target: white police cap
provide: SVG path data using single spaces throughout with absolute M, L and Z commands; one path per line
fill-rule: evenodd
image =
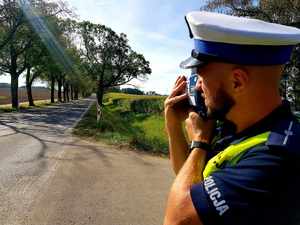
M 293 47 L 300 42 L 300 29 L 292 27 L 266 22 L 260 20 L 215 13 L 202 11 L 195 11 L 187 14 L 186 19 L 189 29 L 191 38 L 193 38 L 195 43 L 195 47 L 192 52 L 192 56 L 184 61 L 179 65 L 183 68 L 191 68 L 200 66 L 206 62 L 213 61 L 220 61 L 237 64 L 248 65 L 272 65 L 283 64 L 289 61 Z

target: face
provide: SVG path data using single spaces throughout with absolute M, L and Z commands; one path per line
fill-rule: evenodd
M 205 100 L 205 104 L 207 108 L 207 114 L 209 118 L 216 119 L 225 119 L 226 115 L 230 110 L 235 103 L 234 99 L 228 92 L 226 88 L 226 80 L 230 71 L 227 66 L 222 63 L 211 63 L 202 68 L 198 72 L 198 81 L 196 87 L 197 90 L 201 92 Z

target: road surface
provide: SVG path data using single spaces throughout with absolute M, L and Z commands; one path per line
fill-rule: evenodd
M 167 195 L 174 176 L 170 168 L 169 160 L 131 151 L 118 149 L 101 144 L 90 143 L 71 136 L 70 130 L 94 100 L 89 98 L 71 103 L 51 106 L 47 108 L 29 110 L 19 113 L 0 114 L 0 225 L 7 225 L 104 225 L 153 225 L 162 224 Z

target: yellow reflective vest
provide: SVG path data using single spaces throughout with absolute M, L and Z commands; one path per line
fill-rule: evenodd
M 266 132 L 246 139 L 239 143 L 230 145 L 230 146 L 225 149 L 209 160 L 203 172 L 203 177 L 205 178 L 209 176 L 214 172 L 220 169 L 223 164 L 228 163 L 232 166 L 236 165 L 239 160 L 244 153 L 251 148 L 259 144 L 264 143 L 267 141 L 269 136 L 271 132 Z

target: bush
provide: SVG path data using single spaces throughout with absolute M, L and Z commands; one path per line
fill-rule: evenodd
M 163 110 L 163 101 L 160 99 L 139 99 L 131 101 L 130 108 L 131 111 L 135 113 L 161 113 Z
M 144 95 L 144 92 L 138 89 L 134 88 L 123 88 L 125 89 L 121 89 L 122 94 L 123 93 L 137 95 Z

